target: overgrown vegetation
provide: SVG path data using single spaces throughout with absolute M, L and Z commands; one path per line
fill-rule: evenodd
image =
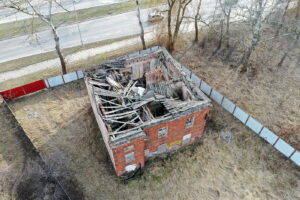
M 185 10 L 186 4 L 192 3 L 190 1 L 178 0 L 169 0 L 168 3 L 166 29 L 162 26 L 159 27 L 160 34 L 166 37 L 168 41 L 166 45 L 170 51 L 174 51 L 174 46 L 176 46 L 177 32 L 180 28 L 183 17 L 188 21 L 194 20 L 195 26 L 195 37 L 194 41 L 195 45 L 199 45 L 205 51 L 214 47 L 211 53 L 211 58 L 220 59 L 225 63 L 230 63 L 236 67 L 240 67 L 241 72 L 253 70 L 255 61 L 253 58 L 253 54 L 258 47 L 271 41 L 282 38 L 288 38 L 292 41 L 284 53 L 280 56 L 276 55 L 276 58 L 280 57 L 277 66 L 282 66 L 290 51 L 298 47 L 300 34 L 299 5 L 299 1 L 283 0 L 285 1 L 273 0 L 254 0 L 250 1 L 246 4 L 238 0 L 218 0 L 214 11 L 210 17 L 205 20 L 202 16 L 203 11 L 201 6 L 204 6 L 201 0 L 193 1 L 193 8 L 189 10 L 189 14 L 185 14 Z M 232 24 L 240 24 L 240 29 L 237 34 L 232 31 Z M 201 28 L 201 34 L 199 37 L 199 25 Z M 275 30 L 272 35 L 269 30 Z M 171 23 L 172 19 L 176 22 Z M 265 46 L 266 50 L 269 47 Z

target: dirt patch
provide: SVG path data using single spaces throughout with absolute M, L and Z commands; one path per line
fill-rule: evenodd
M 219 106 L 215 105 L 209 117 L 209 122 L 202 140 L 197 143 L 170 154 L 166 154 L 147 162 L 142 177 L 125 184 L 119 181 L 115 175 L 91 108 L 83 81 L 79 81 L 32 95 L 10 103 L 17 118 L 41 154 L 47 157 L 47 164 L 62 177 L 72 175 L 72 180 L 78 184 L 78 188 L 82 191 L 85 199 L 195 199 L 199 198 L 208 199 L 300 199 L 300 172 L 297 167 L 269 145 L 242 125 Z

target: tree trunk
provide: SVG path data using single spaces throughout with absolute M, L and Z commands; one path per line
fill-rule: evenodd
M 289 52 L 285 51 L 283 56 L 282 57 L 280 61 L 277 65 L 279 67 L 281 67 L 284 61 L 288 54 L 288 53 Z
M 179 33 L 180 27 L 182 23 L 187 5 L 190 3 L 191 3 L 192 0 L 182 1 L 178 1 L 178 3 L 179 3 L 177 12 L 176 17 L 176 21 L 174 31 L 174 33 L 172 33 L 172 10 L 174 6 L 174 5 L 177 1 L 175 0 L 168 0 L 169 9 L 168 10 L 168 49 L 171 53 L 175 48 L 175 44 Z
M 229 48 L 225 58 L 226 63 L 228 61 L 229 61 L 230 58 L 236 47 L 238 43 L 238 41 L 236 41 L 233 46 Z
M 179 32 L 184 16 L 187 5 L 191 2 L 191 0 L 186 2 L 185 3 L 182 7 L 182 5 L 179 5 L 179 8 L 177 13 L 177 17 L 176 21 L 175 28 L 172 41 L 173 50 L 174 50 L 176 41 L 177 41 L 178 36 Z
M 252 53 L 254 49 L 254 47 L 252 44 L 246 51 L 243 56 L 241 62 L 245 67 L 248 67 L 249 63 L 249 60 Z
M 296 13 L 296 19 L 299 19 L 300 15 L 300 0 L 298 0 L 297 4 Z
M 171 53 L 174 49 L 174 48 L 172 40 L 173 39 L 172 36 L 172 31 L 171 26 L 172 18 L 171 14 L 172 16 L 172 7 L 169 7 L 168 14 L 168 24 L 167 22 L 168 30 L 168 49 Z
M 276 38 L 278 36 L 281 29 L 282 29 L 284 22 L 285 24 L 285 19 L 289 5 L 291 1 L 292 0 L 287 0 L 285 8 L 282 16 L 281 19 L 279 26 L 276 31 L 275 36 Z
M 195 16 L 194 27 L 195 25 L 195 37 L 194 42 L 198 42 L 199 40 L 199 34 L 198 21 L 200 17 L 200 10 L 202 2 L 202 0 L 200 0 L 197 7 L 197 12 Z
M 220 37 L 217 48 L 213 52 L 211 56 L 213 56 L 221 49 L 223 41 L 223 20 L 220 21 L 221 32 Z
M 60 60 L 61 65 L 62 69 L 62 74 L 67 74 L 66 64 L 65 60 L 61 51 L 59 39 L 56 29 L 53 25 L 51 28 L 52 28 L 52 32 L 54 37 L 55 44 L 55 48 Z
M 139 23 L 139 24 L 141 31 L 140 37 L 141 39 L 142 45 L 144 50 L 146 49 L 146 45 L 144 37 L 144 30 L 141 20 L 140 9 L 139 0 L 136 0 L 137 11 L 137 15 Z
M 226 47 L 229 48 L 230 40 L 230 23 L 231 11 L 231 7 L 226 17 L 226 28 L 225 35 L 226 43 Z
M 254 23 L 252 28 L 252 32 L 253 36 L 252 37 L 251 46 L 247 48 L 247 49 L 241 61 L 242 64 L 246 67 L 248 67 L 250 57 L 253 51 L 254 51 L 260 40 L 262 24 L 262 16 L 264 8 L 263 7 L 263 0 L 258 0 L 257 10 L 255 10 L 255 14 Z
M 195 17 L 195 22 L 194 20 L 195 25 L 194 23 L 195 27 L 195 37 L 194 42 L 198 42 L 199 40 L 198 31 L 199 33 L 198 24 L 198 19 L 199 15 L 197 14 Z
M 297 35 L 296 37 L 296 41 L 292 43 L 291 40 L 288 47 L 285 51 L 283 57 L 282 55 L 280 62 L 276 65 L 279 67 L 281 67 L 283 64 L 289 52 L 291 51 L 296 47 L 297 47 L 299 41 L 300 35 Z
M 172 52 L 175 50 L 175 42 L 176 42 L 179 31 L 179 30 L 181 23 L 180 15 L 181 13 L 181 5 L 179 5 L 178 8 L 176 17 L 176 21 L 173 35 L 172 32 L 172 31 L 170 28 L 171 36 L 171 41 L 169 40 L 170 41 L 169 46 L 169 51 Z M 170 22 L 170 27 L 172 26 Z

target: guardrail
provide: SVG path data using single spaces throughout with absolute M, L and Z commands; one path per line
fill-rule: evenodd
M 280 152 L 286 157 L 292 161 L 298 166 L 300 167 L 300 152 L 298 151 L 286 142 L 280 138 L 273 132 L 266 127 L 265 127 L 258 121 L 232 102 L 227 98 L 196 75 L 187 68 L 182 65 L 178 62 L 172 57 L 168 58 L 173 60 L 186 74 L 204 93 L 222 107 L 255 133 L 262 138 Z M 12 99 L 24 96 L 31 93 L 48 88 L 56 87 L 63 84 L 78 80 L 84 77 L 83 71 L 79 70 L 71 73 L 33 82 L 20 87 L 5 91 L 0 93 L 5 99 Z M 129 58 L 153 52 L 163 47 L 158 46 L 156 46 L 145 50 L 139 51 L 117 59 Z

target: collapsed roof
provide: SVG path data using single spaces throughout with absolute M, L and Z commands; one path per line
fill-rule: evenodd
M 194 84 L 189 77 L 187 77 L 178 64 L 169 54 L 164 48 L 151 53 L 129 58 L 122 58 L 105 63 L 91 70 L 86 72 L 86 82 L 92 87 L 92 95 L 97 106 L 98 112 L 107 129 L 107 135 L 111 143 L 125 143 L 124 139 L 133 139 L 144 136 L 143 128 L 174 119 L 194 112 L 205 108 L 210 105 L 210 101 Z

